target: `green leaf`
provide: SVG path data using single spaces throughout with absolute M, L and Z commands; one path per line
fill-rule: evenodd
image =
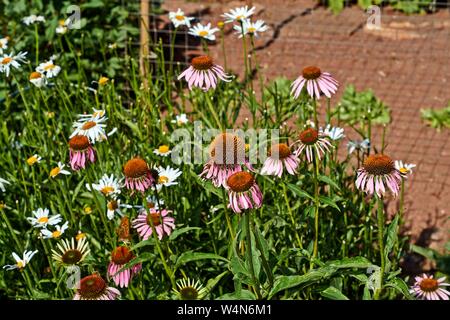
M 317 178 L 321 181 L 333 187 L 338 190 L 340 190 L 339 185 L 338 187 L 337 183 L 327 176 L 321 175 Z
M 223 277 L 229 273 L 229 271 L 228 270 L 223 272 L 214 278 L 208 280 L 208 281 L 205 287 L 208 292 L 212 292 L 211 291 L 219 282 Z
M 193 230 L 201 230 L 201 228 L 199 227 L 191 227 L 187 226 L 179 229 L 174 230 L 170 236 L 169 235 L 169 240 L 174 240 L 179 236 L 182 234 L 186 233 Z
M 79 193 L 81 188 L 84 184 L 85 178 L 86 180 L 86 176 L 85 175 L 78 184 L 76 188 L 75 187 L 74 192 L 72 198 L 72 202 L 73 204 L 76 198 L 77 200 L 77 197 Z M 95 192 L 97 191 L 92 191 Z
M 411 247 L 410 247 L 412 251 L 421 255 L 430 260 L 434 260 L 437 258 L 437 254 L 434 250 L 429 248 L 425 248 L 415 245 L 411 245 Z
M 386 261 L 389 261 L 389 256 L 398 240 L 398 224 L 399 216 L 397 213 L 396 215 L 392 221 L 389 225 L 386 232 L 386 238 L 387 236 L 384 253 Z M 388 267 L 387 270 L 388 272 Z
M 321 295 L 326 298 L 333 300 L 349 300 L 343 293 L 336 288 L 332 286 L 331 286 L 326 289 L 320 292 Z
M 393 280 L 385 284 L 386 287 L 391 287 L 395 289 L 399 292 L 403 294 L 405 298 L 406 298 L 409 300 L 414 300 L 414 299 L 411 294 L 410 294 L 408 285 L 401 279 L 399 278 L 394 278 Z
M 319 198 L 320 202 L 321 202 L 327 205 L 331 206 L 336 209 L 340 212 L 340 208 L 337 205 L 333 200 L 325 196 L 319 196 Z
M 186 264 L 188 262 L 201 260 L 210 259 L 217 260 L 221 260 L 225 262 L 229 262 L 229 260 L 223 257 L 216 254 L 210 253 L 206 253 L 187 251 L 180 255 L 177 260 L 175 267 L 175 269 L 182 265 Z
M 237 292 L 225 294 L 217 298 L 217 300 L 256 300 L 256 299 L 255 295 L 251 292 L 247 290 L 242 290 L 239 292 Z
M 333 13 L 336 14 L 340 13 L 343 10 L 344 6 L 344 0 L 329 0 L 329 6 Z
M 325 266 L 320 268 L 311 270 L 304 275 L 282 276 L 277 277 L 273 287 L 269 294 L 269 299 L 273 297 L 277 293 L 283 290 L 295 287 L 301 285 L 305 286 L 328 278 L 332 276 L 341 269 L 345 269 L 360 268 L 366 269 L 372 266 L 372 263 L 364 257 L 354 257 L 350 258 L 345 258 L 341 260 L 337 260 L 331 261 L 325 264 Z
M 305 191 L 301 189 L 297 186 L 293 184 L 289 183 L 286 183 L 286 186 L 297 195 L 300 197 L 304 197 L 308 198 L 312 200 L 314 200 L 314 198 Z

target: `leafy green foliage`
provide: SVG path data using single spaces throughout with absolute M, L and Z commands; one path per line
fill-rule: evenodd
M 450 102 L 447 107 L 439 109 L 422 109 L 421 112 L 422 119 L 430 126 L 440 131 L 444 128 L 450 128 Z

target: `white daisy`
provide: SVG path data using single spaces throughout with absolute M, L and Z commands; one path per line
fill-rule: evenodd
M 236 25 L 235 24 L 234 29 L 238 31 L 237 33 L 240 39 L 243 35 L 249 34 L 256 37 L 258 36 L 258 32 L 260 33 L 264 32 L 269 29 L 268 28 L 268 27 L 263 20 L 258 20 L 255 22 L 251 22 L 248 18 L 247 20 L 243 20 L 242 26 L 240 25 Z
M 2 267 L 8 271 L 11 270 L 17 269 L 21 270 L 29 263 L 32 258 L 38 251 L 39 250 L 31 251 L 27 251 L 25 250 L 23 254 L 23 258 L 21 259 L 14 251 L 12 254 L 13 258 L 16 260 L 16 264 L 12 265 L 6 265 Z
M 209 40 L 214 41 L 216 38 L 214 34 L 216 32 L 220 30 L 217 28 L 212 28 L 211 30 L 211 23 L 209 23 L 205 26 L 200 23 L 197 23 L 197 25 L 189 29 L 188 33 L 194 36 L 204 38 Z
M 66 221 L 62 226 L 58 225 L 55 226 L 56 230 L 52 231 L 50 231 L 47 229 L 41 229 L 41 234 L 43 235 L 44 239 L 54 238 L 55 239 L 60 238 L 63 233 L 68 229 L 68 221 Z
M 404 162 L 400 160 L 396 160 L 394 163 L 395 168 L 400 172 L 403 177 L 405 177 L 410 174 L 412 174 L 412 169 L 416 167 L 416 165 L 415 164 L 411 164 L 403 163 Z
M 13 55 L 13 53 L 8 54 L 4 54 L 0 59 L 0 72 L 2 72 L 6 73 L 7 78 L 8 77 L 10 72 L 11 67 L 16 68 L 14 69 L 19 69 L 20 65 L 20 62 L 25 62 L 25 57 L 27 54 L 27 52 L 20 52 L 16 55 Z
M 320 131 L 321 131 L 331 139 L 334 140 L 338 140 L 346 136 L 344 134 L 344 129 L 339 127 L 331 127 L 331 125 L 329 123 L 325 128 L 325 130 L 324 131 L 321 127 Z
M 8 45 L 9 37 L 3 37 L 5 38 L 0 38 L 0 54 L 3 54 L 3 50 L 7 49 L 8 47 Z
M 81 119 L 73 124 L 75 131 L 71 134 L 70 138 L 77 135 L 83 135 L 88 137 L 90 142 L 93 144 L 98 141 L 104 141 L 107 137 L 104 129 L 106 126 L 105 122 L 108 118 L 98 115 L 98 116 L 87 118 Z
M 168 166 L 166 169 L 160 166 L 155 169 L 158 171 L 158 179 L 157 188 L 160 189 L 164 186 L 168 187 L 169 186 L 178 184 L 178 182 L 176 182 L 177 178 L 183 173 L 179 169 L 175 169 Z
M 33 14 L 33 15 L 28 16 L 23 18 L 22 21 L 27 25 L 33 24 L 39 22 L 45 22 L 45 18 L 42 16 L 38 16 Z
M 231 22 L 238 21 L 237 22 L 246 20 L 248 18 L 252 15 L 253 15 L 255 11 L 255 6 L 248 10 L 248 6 L 244 6 L 246 7 L 241 7 L 233 9 L 231 9 L 229 13 L 224 13 L 222 16 L 226 18 L 225 23 L 229 23 Z
M 109 220 L 112 220 L 114 217 L 116 212 L 119 216 L 121 216 L 122 218 L 123 214 L 121 208 L 133 208 L 133 206 L 126 204 L 121 204 L 121 200 L 119 199 L 115 200 L 115 199 L 111 200 L 107 203 L 107 216 Z
M 158 199 L 154 196 L 147 196 L 146 199 L 146 205 L 145 209 L 143 205 L 137 205 L 133 207 L 140 209 L 139 210 L 139 214 L 142 214 L 144 210 L 152 209 L 159 210 L 159 205 L 164 206 L 164 201 L 163 199 L 159 199 L 159 202 Z
M 48 78 L 52 78 L 57 76 L 61 70 L 61 67 L 57 65 L 56 66 L 52 60 L 49 60 L 49 61 L 42 63 L 36 68 L 36 71 L 40 73 L 45 75 Z
M 6 184 L 10 185 L 10 182 L 2 178 L 0 178 L 0 188 L 2 192 L 5 192 L 6 191 L 5 187 L 5 183 Z
M 58 21 L 58 26 L 55 31 L 56 31 L 57 34 L 65 34 L 68 30 L 69 29 L 68 26 L 69 26 L 71 21 L 69 17 L 68 19 L 64 20 L 64 19 Z
M 52 216 L 49 216 L 49 209 L 45 208 L 46 209 L 38 208 L 38 209 L 32 212 L 34 216 L 35 217 L 27 217 L 27 220 L 31 223 L 33 227 L 42 228 L 46 228 L 48 224 L 49 225 L 55 225 L 61 222 L 62 220 L 60 213 Z
M 101 118 L 105 116 L 106 112 L 105 110 L 93 108 L 93 112 L 90 114 L 78 114 L 78 118 L 81 119 L 83 119 L 83 121 L 86 121 L 86 119 L 97 119 Z
M 347 146 L 348 148 L 348 153 L 351 154 L 356 150 L 357 150 L 361 151 L 370 149 L 370 143 L 369 139 L 365 139 L 363 140 L 357 140 L 349 141 Z
M 171 123 L 175 123 L 179 126 L 183 125 L 189 122 L 189 121 L 186 114 L 182 113 L 184 114 L 176 115 L 176 120 L 172 120 Z
M 172 151 L 171 151 L 169 146 L 165 145 L 160 145 L 158 149 L 154 149 L 153 153 L 160 156 L 166 157 L 171 154 Z
M 177 8 L 179 9 L 175 12 L 169 12 L 169 18 L 172 22 L 173 23 L 175 28 L 177 28 L 182 25 L 187 25 L 185 26 L 190 27 L 190 21 L 196 19 L 193 17 L 186 17 L 183 11 L 181 11 L 181 9 Z
M 30 75 L 29 80 L 32 84 L 39 88 L 46 86 L 47 82 L 47 78 L 42 74 L 39 72 L 32 72 Z
M 60 162 L 59 161 L 57 167 L 53 168 L 50 172 L 50 177 L 53 178 L 54 178 L 60 174 L 69 175 L 70 175 L 70 172 L 64 169 L 65 165 Z
M 85 237 L 79 240 L 75 241 L 77 238 L 71 238 L 71 240 L 65 239 L 56 245 L 59 250 L 52 249 L 52 257 L 55 261 L 61 265 L 67 265 L 65 266 L 76 265 L 82 263 L 83 261 L 90 252 L 89 245 Z
M 42 159 L 43 158 L 38 155 L 39 154 L 34 154 L 34 155 L 30 157 L 26 160 L 27 164 L 31 166 L 35 164 L 35 163 L 39 163 Z
M 97 184 L 92 184 L 92 188 L 100 192 L 105 196 L 109 196 L 114 198 L 119 194 L 121 193 L 121 180 L 117 178 L 112 174 L 109 176 L 106 174 L 104 174 Z M 87 190 L 92 191 L 89 184 L 86 184 Z

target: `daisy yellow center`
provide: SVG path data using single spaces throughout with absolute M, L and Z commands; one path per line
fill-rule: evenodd
M 106 186 L 104 187 L 100 190 L 105 196 L 115 191 L 114 187 L 110 186 Z
M 30 157 L 26 160 L 28 165 L 30 165 L 30 166 L 34 164 L 38 161 L 38 158 L 37 157 L 33 155 L 33 156 Z
M 65 251 L 63 255 L 61 256 L 61 260 L 66 264 L 75 264 L 79 262 L 82 258 L 82 253 L 78 250 L 72 249 L 68 249 L 70 250 Z
M 40 217 L 37 221 L 38 223 L 43 224 L 47 223 L 49 220 L 49 218 L 47 217 Z
M 237 192 L 245 192 L 247 191 L 254 185 L 255 181 L 253 175 L 247 172 L 239 172 L 232 174 L 227 180 L 227 184 L 232 191 Z
M 110 210 L 114 210 L 118 209 L 118 202 L 114 200 L 113 200 L 109 202 L 108 201 L 107 208 Z
M 256 28 L 254 27 L 250 27 L 247 29 L 249 33 L 254 33 L 256 30 Z
M 123 246 L 118 246 L 120 247 L 115 248 L 112 253 L 111 256 L 111 260 L 115 263 L 121 265 L 128 263 L 129 261 L 133 259 L 133 255 L 129 249 L 127 247 Z
M 179 21 L 182 21 L 186 18 L 182 15 L 177 15 L 176 14 L 175 19 Z
M 1 64 L 5 65 L 11 62 L 12 60 L 12 58 L 10 57 L 6 57 L 1 60 Z
M 182 300 L 196 300 L 199 294 L 198 290 L 196 288 L 189 286 L 188 286 L 180 289 L 180 296 Z
M 315 144 L 318 140 L 319 137 L 318 132 L 316 129 L 312 128 L 308 128 L 300 133 L 299 138 L 301 142 L 307 145 L 311 145 Z
M 85 233 L 81 233 L 81 232 L 77 234 L 75 238 L 77 241 L 80 241 L 81 239 L 86 237 L 86 234 Z
M 163 145 L 159 147 L 158 150 L 160 153 L 164 154 L 169 152 L 170 150 L 169 146 L 165 145 Z
M 160 218 L 160 214 L 159 212 L 155 212 L 147 215 L 147 224 L 150 225 L 153 223 L 153 226 L 157 226 L 161 224 Z
M 439 282 L 435 279 L 426 278 L 421 281 L 419 285 L 421 290 L 425 292 L 432 292 L 436 291 L 439 287 Z
M 395 169 L 394 162 L 391 158 L 385 155 L 381 154 L 375 154 L 367 157 L 367 158 L 364 162 L 363 166 L 366 171 L 370 174 L 375 175 L 383 175 L 392 173 Z
M 213 66 L 213 62 L 212 58 L 206 55 L 201 55 L 203 56 L 198 56 L 193 58 L 191 62 L 191 66 L 192 65 L 194 69 L 199 70 L 208 70 L 212 68 Z
M 30 75 L 29 79 L 31 80 L 36 79 L 40 79 L 42 77 L 41 73 L 37 72 L 32 72 Z
M 20 269 L 24 267 L 24 263 L 21 261 L 20 261 L 16 263 L 16 266 Z
M 98 275 L 94 274 L 83 278 L 80 282 L 80 286 L 78 290 L 78 292 L 82 298 L 87 299 L 96 299 L 100 297 L 104 292 L 106 288 L 106 284 L 104 280 Z
M 106 77 L 101 77 L 98 82 L 100 83 L 98 84 L 102 86 L 104 85 L 110 80 Z
M 275 155 L 273 156 L 278 156 L 279 159 L 284 159 L 291 155 L 291 151 L 288 145 L 286 144 L 278 144 L 273 146 L 269 152 L 269 156 Z
M 236 21 L 237 19 L 238 21 L 244 19 L 244 16 L 243 15 L 239 15 L 236 17 Z
M 92 213 L 92 208 L 88 206 L 89 207 L 85 207 L 84 210 L 85 213 L 88 214 Z
M 52 237 L 55 238 L 59 238 L 62 234 L 62 232 L 58 230 L 57 230 L 53 232 L 52 233 Z
M 238 136 L 230 133 L 222 133 L 215 137 L 210 145 L 209 150 L 211 158 L 213 158 L 216 164 L 235 165 L 240 163 L 245 160 L 245 144 L 243 140 Z
M 321 70 L 317 67 L 313 66 L 308 66 L 310 67 L 305 67 L 302 71 L 302 75 L 305 79 L 309 80 L 313 80 L 319 78 L 321 74 Z
M 199 32 L 199 36 L 204 37 L 208 35 L 208 31 L 203 30 Z
M 148 174 L 149 171 L 147 163 L 142 159 L 138 158 L 133 158 L 126 163 L 124 167 L 124 173 L 126 177 L 137 179 L 135 178 L 140 178 Z
M 102 117 L 104 115 L 104 111 L 102 110 L 98 111 L 97 111 L 93 113 L 93 117 L 98 117 L 98 116 Z
M 407 168 L 403 167 L 399 169 L 400 172 L 404 174 L 408 173 L 409 171 Z
M 55 65 L 52 63 L 49 64 L 43 68 L 45 69 L 43 70 L 47 71 L 51 70 L 55 68 Z
M 76 135 L 69 140 L 69 145 L 72 150 L 80 151 L 85 150 L 89 147 L 90 143 L 87 137 L 83 135 Z
M 86 124 L 85 122 L 81 128 L 83 130 L 88 130 L 96 126 L 97 124 L 96 122 L 92 121 L 87 121 Z
M 57 176 L 60 172 L 62 170 L 58 167 L 53 168 L 50 172 L 50 176 L 53 177 Z
M 169 182 L 169 178 L 166 176 L 159 176 L 158 181 L 159 184 L 163 184 Z
M 58 22 L 60 26 L 65 26 L 65 20 L 61 19 L 63 20 L 59 20 L 59 22 Z

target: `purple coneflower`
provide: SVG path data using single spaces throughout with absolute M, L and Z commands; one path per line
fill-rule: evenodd
M 109 278 L 111 277 L 116 285 L 122 288 L 128 286 L 133 276 L 139 272 L 142 268 L 142 264 L 138 263 L 130 268 L 123 269 L 122 270 L 123 266 L 129 262 L 134 258 L 134 254 L 125 246 L 118 246 L 112 251 L 110 264 L 108 265 L 108 269 L 107 273 Z
M 312 162 L 314 158 L 314 153 L 320 161 L 322 155 L 329 151 L 332 146 L 330 142 L 325 134 L 313 128 L 309 128 L 302 131 L 299 135 L 299 140 L 293 144 L 300 144 L 299 148 L 293 153 L 298 157 L 302 152 L 306 152 L 306 157 L 308 162 Z
M 235 213 L 241 213 L 243 210 L 261 207 L 263 198 L 263 196 L 257 184 L 253 175 L 247 172 L 241 171 L 233 174 L 228 178 L 226 182 L 229 196 L 229 207 L 231 207 Z
M 410 288 L 410 293 L 415 295 L 418 298 L 425 300 L 449 300 L 450 295 L 449 291 L 442 287 L 450 286 L 450 284 L 445 282 L 445 277 L 440 278 L 435 280 L 432 275 L 429 276 L 423 273 L 422 277 L 419 276 L 415 277 L 415 281 L 414 285 Z
M 178 81 L 184 77 L 188 83 L 189 90 L 192 90 L 192 86 L 198 87 L 206 91 L 212 88 L 216 88 L 218 82 L 218 78 L 222 80 L 227 82 L 231 81 L 231 76 L 227 75 L 224 70 L 220 65 L 214 64 L 212 58 L 203 54 L 202 56 L 194 57 L 191 62 L 191 66 L 180 74 L 178 77 Z
M 226 180 L 229 176 L 237 172 L 242 171 L 242 165 L 246 165 L 249 169 L 253 171 L 251 164 L 247 160 L 245 156 L 245 143 L 239 136 L 231 133 L 222 133 L 214 138 L 209 147 L 209 159 L 205 165 L 200 177 L 211 180 L 215 187 L 225 186 Z
M 104 279 L 98 274 L 94 274 L 87 276 L 80 280 L 79 287 L 73 299 L 74 300 L 114 300 L 121 295 L 118 289 L 108 286 Z
M 87 137 L 82 135 L 76 135 L 69 140 L 70 158 L 70 163 L 72 170 L 84 169 L 86 165 L 87 161 L 94 163 L 96 158 L 96 154 Z
M 289 174 L 294 175 L 299 164 L 299 160 L 297 156 L 292 153 L 290 147 L 286 144 L 277 144 L 272 146 L 268 154 L 269 156 L 265 161 L 260 174 L 267 175 L 275 175 L 281 178 L 283 171 L 283 167 L 285 167 Z
M 367 157 L 363 164 L 362 168 L 358 169 L 356 184 L 357 188 L 371 195 L 375 192 L 380 198 L 386 191 L 386 187 L 391 190 L 395 197 L 399 192 L 399 185 L 401 182 L 401 173 L 395 168 L 394 161 L 389 157 L 382 154 L 375 154 Z
M 174 221 L 175 221 L 173 217 L 169 217 L 167 216 L 171 211 L 165 209 L 161 210 L 149 209 L 149 213 L 143 210 L 136 219 L 132 221 L 132 225 L 143 239 L 143 240 L 147 240 L 152 234 L 152 223 L 160 241 L 164 235 L 169 236 L 175 227 Z
M 125 177 L 125 186 L 130 190 L 137 190 L 144 193 L 147 189 L 153 185 L 155 180 L 147 163 L 147 162 L 140 158 L 133 158 L 127 162 L 124 166 L 123 170 Z
M 306 87 L 308 93 L 312 98 L 317 97 L 318 100 L 322 92 L 326 97 L 331 98 L 331 95 L 337 91 L 338 82 L 332 77 L 330 73 L 326 72 L 322 72 L 318 67 L 313 66 L 309 66 L 302 70 L 302 75 L 297 78 L 291 85 L 292 88 L 291 93 L 294 97 L 294 98 L 298 98 L 303 88 Z

